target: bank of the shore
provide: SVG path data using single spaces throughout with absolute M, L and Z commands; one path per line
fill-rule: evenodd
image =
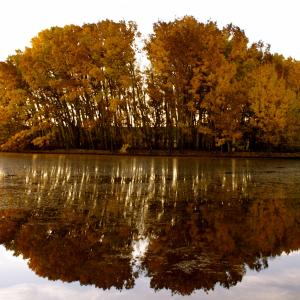
M 54 150 L 35 150 L 19 152 L 1 152 L 4 153 L 20 153 L 43 154 L 47 154 L 86 155 L 98 155 L 121 156 L 150 156 L 157 157 L 155 156 L 170 157 L 210 157 L 233 158 L 285 158 L 300 159 L 300 152 L 292 152 L 288 153 L 284 152 L 227 152 L 215 152 L 193 151 L 183 151 L 185 152 L 173 151 L 171 152 L 158 150 L 148 151 L 130 151 L 123 153 L 118 151 L 114 152 L 102 150 L 70 149 L 72 150 L 59 149 Z

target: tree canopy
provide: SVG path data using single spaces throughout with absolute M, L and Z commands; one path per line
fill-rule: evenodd
M 78 26 L 52 27 L 41 32 L 32 39 L 31 47 L 18 51 L 0 64 L 0 150 L 71 148 L 114 150 L 126 149 L 203 150 L 218 150 L 225 151 L 240 150 L 293 149 L 299 144 L 300 62 L 269 51 L 270 47 L 262 42 L 250 44 L 243 30 L 231 24 L 220 29 L 215 22 L 201 23 L 191 15 L 169 22 L 159 21 L 153 25 L 153 33 L 145 40 L 142 52 L 148 63 L 143 71 L 136 56 L 140 54 L 137 45 L 138 29 L 134 22 L 116 22 L 109 20 Z

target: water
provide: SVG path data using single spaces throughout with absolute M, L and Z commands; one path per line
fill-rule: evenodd
M 0 154 L 0 299 L 78 299 L 168 299 L 300 299 L 300 288 L 298 282 L 300 275 L 300 171 L 300 160 L 258 159 L 178 158 L 124 157 L 69 155 L 29 155 Z

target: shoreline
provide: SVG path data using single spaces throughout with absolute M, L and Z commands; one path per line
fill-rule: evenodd
M 6 153 L 17 154 L 51 154 L 74 155 L 86 155 L 109 156 L 117 156 L 132 157 L 136 156 L 159 157 L 185 157 L 218 158 L 271 158 L 294 159 L 300 159 L 300 152 L 289 152 L 284 153 L 276 152 L 234 152 L 228 153 L 216 152 L 194 151 L 187 151 L 183 152 L 175 151 L 171 152 L 159 150 L 147 151 L 129 151 L 125 153 L 122 153 L 118 151 L 114 152 L 103 150 L 95 150 L 75 149 L 69 150 L 59 149 L 54 150 L 40 150 L 22 151 L 18 152 L 14 151 L 10 151 L 0 152 L 4 154 Z

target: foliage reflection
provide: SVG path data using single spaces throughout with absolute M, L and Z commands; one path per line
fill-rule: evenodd
M 241 281 L 248 267 L 259 271 L 268 266 L 268 258 L 299 249 L 300 219 L 298 182 L 290 178 L 282 179 L 279 172 L 261 168 L 252 161 L 225 160 L 143 159 L 123 158 L 115 161 L 87 159 L 84 163 L 63 156 L 58 159 L 41 160 L 37 157 L 24 163 L 24 167 L 13 170 L 2 164 L 0 180 L 1 196 L 0 242 L 16 254 L 28 259 L 29 266 L 39 275 L 53 280 L 78 281 L 83 285 L 92 284 L 100 288 L 133 288 L 137 277 L 145 275 L 149 277 L 151 286 L 154 290 L 169 289 L 176 293 L 187 295 L 198 289 L 211 290 L 218 284 L 228 288 Z M 139 252 L 138 244 L 143 246 Z

